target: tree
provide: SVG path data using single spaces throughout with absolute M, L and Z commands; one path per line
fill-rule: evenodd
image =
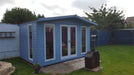
M 34 14 L 36 13 L 33 13 L 29 10 L 25 8 L 20 8 L 14 7 L 16 8 L 12 8 L 10 12 L 10 10 L 6 10 L 6 12 L 3 17 L 2 22 L 5 23 L 18 24 L 24 23 L 25 22 L 32 21 L 38 19 L 36 15 Z
M 99 25 L 95 27 L 96 29 L 101 30 L 111 30 L 116 29 L 123 28 L 125 23 L 124 20 L 124 18 L 123 11 L 120 11 L 116 9 L 116 7 L 107 8 L 107 6 L 106 5 L 102 5 L 100 9 L 96 9 L 92 7 L 88 7 L 93 11 L 90 13 L 85 12 L 86 16 L 87 15 L 86 19 L 92 20 L 94 22 L 98 24 Z
M 36 17 L 41 18 L 45 18 L 45 16 L 43 15 L 38 14 L 38 16 Z

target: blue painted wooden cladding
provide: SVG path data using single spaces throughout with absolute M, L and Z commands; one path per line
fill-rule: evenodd
M 28 34 L 29 30 L 28 28 L 30 24 L 31 26 L 32 24 L 32 28 L 36 27 L 35 26 L 34 23 L 30 22 L 32 23 L 25 23 L 20 25 L 20 57 L 26 60 L 31 63 L 33 63 L 33 61 L 29 59 L 29 40 L 28 38 L 29 34 L 28 36 L 29 32 Z M 32 29 L 32 32 L 34 32 L 33 35 L 34 39 L 33 37 L 33 43 L 35 40 L 34 41 L 35 37 L 35 30 L 37 29 Z M 33 45 L 35 44 L 34 42 Z M 35 48 L 34 47 L 34 49 L 35 49 Z
M 19 55 L 19 26 L 18 25 L 10 24 L 0 23 L 0 60 L 3 59 L 5 59 L 13 57 L 18 57 Z M 9 34 L 12 33 L 14 34 Z M 4 32 L 4 36 L 3 34 Z
M 111 31 L 105 30 L 101 31 L 97 30 L 93 30 L 92 32 L 91 30 L 91 35 L 97 35 L 98 37 L 96 40 L 96 46 L 106 45 L 110 44 L 111 38 L 112 40 L 111 35 Z
M 53 18 L 51 19 L 50 17 L 50 20 L 48 19 L 43 20 L 43 19 L 27 23 L 20 25 L 20 40 L 21 38 L 20 45 L 20 56 L 24 59 L 33 64 L 36 63 L 40 63 L 42 67 L 43 66 L 48 65 L 64 61 L 76 58 L 79 58 L 83 56 L 84 54 L 81 53 L 81 48 L 82 50 L 81 46 L 82 44 L 81 39 L 82 41 L 81 34 L 81 27 L 84 26 L 86 27 L 86 51 L 89 51 L 90 49 L 90 30 L 89 26 L 95 24 L 95 23 L 85 20 L 84 19 L 79 17 L 75 15 L 76 16 L 62 17 L 54 19 Z M 61 56 L 61 34 L 60 36 L 61 32 L 61 25 L 63 25 L 72 26 L 70 25 L 76 26 L 76 35 L 77 33 L 76 38 L 77 44 L 76 44 L 77 49 L 76 56 L 70 56 L 67 58 L 62 59 Z M 45 48 L 46 48 L 45 44 L 46 40 L 44 39 L 45 37 L 44 32 L 45 34 L 44 30 L 45 28 L 43 27 L 47 25 L 54 25 L 54 35 L 55 33 L 54 39 L 54 43 L 55 47 L 54 45 L 55 53 L 55 59 L 50 61 L 46 61 Z M 28 27 L 31 23 L 32 25 L 32 39 L 33 55 L 33 60 L 30 60 L 29 57 L 29 51 L 28 40 L 29 42 L 28 37 Z
M 82 26 L 84 25 L 71 24 L 61 23 L 63 24 L 58 23 L 54 23 L 50 22 L 53 24 L 55 24 L 55 32 L 54 30 L 55 36 L 55 60 L 50 61 L 46 61 L 45 63 L 45 50 L 44 52 L 45 48 L 45 45 L 44 44 L 45 40 L 44 39 L 44 35 L 41 34 L 44 34 L 44 23 L 40 23 L 37 27 L 37 39 L 38 37 L 37 46 L 39 47 L 37 47 L 40 52 L 39 53 L 40 57 L 39 55 L 38 59 L 39 57 L 38 62 L 39 62 L 43 65 L 48 65 L 59 62 L 68 60 L 81 57 L 84 55 L 82 54 L 81 53 L 81 26 Z M 77 56 L 71 57 L 65 59 L 61 59 L 61 48 L 60 50 L 61 46 L 61 36 L 60 38 L 61 31 L 60 26 L 62 25 L 75 25 L 77 30 Z M 87 34 L 86 32 L 87 38 L 87 50 L 90 50 L 90 30 L 88 26 L 87 26 L 86 30 L 87 28 Z M 71 21 L 68 23 L 73 23 Z M 49 22 L 48 24 L 50 24 Z M 44 41 L 42 41 L 43 39 Z M 47 23 L 46 24 L 47 26 Z

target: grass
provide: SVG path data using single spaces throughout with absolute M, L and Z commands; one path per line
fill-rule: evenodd
M 6 59 L 2 61 L 4 61 L 11 62 L 14 67 L 15 65 L 15 69 L 16 68 L 14 73 L 11 75 L 36 75 L 31 73 L 35 71 L 34 70 L 31 64 L 30 64 L 18 57 L 19 58 Z M 44 75 L 42 72 L 41 74 L 38 75 Z M 50 74 L 45 74 L 45 75 L 49 75 Z
M 134 46 L 132 45 L 108 45 L 106 46 L 100 46 L 96 47 L 96 51 L 97 49 L 100 53 L 101 59 L 102 63 L 101 61 L 101 66 L 105 68 L 104 69 L 98 72 L 91 72 L 84 69 L 77 70 L 72 72 L 73 73 L 65 74 L 63 75 L 134 75 L 134 63 L 133 65 L 134 61 Z M 11 59 L 3 60 L 4 61 L 11 62 L 16 68 L 16 70 L 14 74 L 12 75 L 34 75 L 36 74 L 32 74 L 33 70 L 32 66 L 27 63 L 19 58 L 15 58 Z M 52 75 L 50 74 L 40 73 L 42 74 L 37 74 L 40 75 Z

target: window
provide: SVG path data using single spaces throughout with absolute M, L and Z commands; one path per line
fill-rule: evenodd
M 32 59 L 33 59 L 33 55 L 32 42 L 32 25 L 29 25 L 29 58 Z
M 81 28 L 82 32 L 82 53 L 86 52 L 86 27 L 83 27 Z
M 15 32 L 0 32 L 0 38 L 15 38 Z
M 46 26 L 45 27 L 45 34 L 46 48 L 46 59 L 50 59 L 54 58 L 54 26 L 50 25 L 51 26 L 48 25 Z

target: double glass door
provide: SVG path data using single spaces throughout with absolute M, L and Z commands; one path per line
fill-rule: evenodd
M 71 56 L 76 55 L 76 26 L 61 26 L 61 53 L 62 57 L 67 57 Z

